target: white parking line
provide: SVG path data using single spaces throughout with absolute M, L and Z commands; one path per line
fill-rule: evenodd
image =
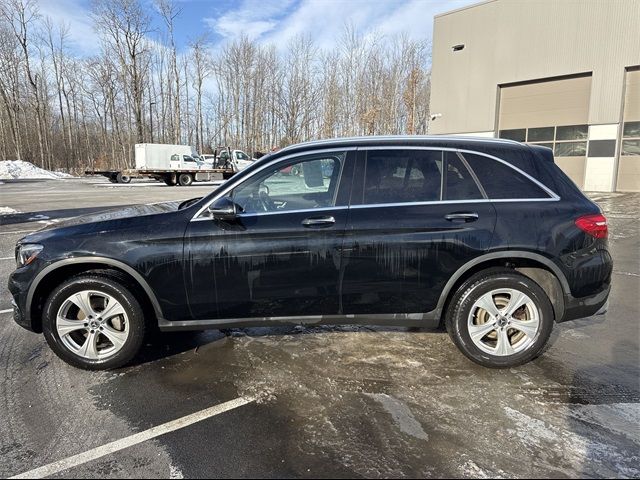
M 12 477 L 12 479 L 29 478 L 43 478 L 83 464 L 154 438 L 183 428 L 220 414 L 245 405 L 254 401 L 253 398 L 241 397 L 225 403 L 214 406 L 127 437 L 70 457 Z
M 13 312 L 13 309 L 8 309 L 4 310 L 0 310 L 0 314 L 9 313 Z
M 0 261 L 5 260 L 15 260 L 15 257 L 11 256 L 9 257 L 0 257 Z

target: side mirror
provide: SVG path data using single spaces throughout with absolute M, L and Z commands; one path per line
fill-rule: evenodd
M 237 217 L 238 210 L 238 206 L 228 197 L 222 197 L 208 206 L 208 211 L 212 217 L 224 220 L 231 220 Z

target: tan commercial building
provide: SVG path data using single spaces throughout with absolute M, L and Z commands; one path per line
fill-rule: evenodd
M 585 191 L 640 191 L 640 0 L 491 0 L 436 16 L 434 24 L 430 133 L 495 136 L 548 146 L 554 149 L 557 164 Z

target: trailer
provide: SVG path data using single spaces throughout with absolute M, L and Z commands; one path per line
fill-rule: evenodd
M 86 170 L 84 175 L 99 175 L 107 177 L 111 183 L 130 183 L 132 178 L 152 178 L 165 183 L 170 186 L 188 186 L 195 182 L 203 182 L 219 179 L 222 175 L 222 179 L 226 180 L 232 177 L 236 173 L 233 169 L 227 168 L 183 168 L 179 169 L 135 169 L 113 170 Z
M 107 177 L 111 183 L 130 183 L 132 178 L 153 178 L 170 186 L 190 186 L 193 182 L 214 180 L 222 177 L 223 181 L 232 177 L 239 169 L 229 147 L 224 147 L 231 161 L 226 162 L 221 167 L 209 164 L 200 158 L 191 146 L 159 144 L 135 144 L 135 160 L 136 168 L 119 170 L 86 170 L 85 175 L 101 175 Z

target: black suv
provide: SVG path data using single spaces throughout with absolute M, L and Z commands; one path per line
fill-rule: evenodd
M 66 224 L 28 235 L 16 245 L 17 268 L 8 284 L 14 298 L 15 321 L 31 331 L 43 332 L 51 348 L 68 363 L 81 368 L 100 369 L 119 367 L 130 361 L 142 345 L 145 330 L 156 325 L 164 331 L 264 325 L 346 323 L 434 327 L 444 324 L 454 342 L 470 360 L 489 367 L 515 367 L 541 354 L 555 323 L 588 316 L 605 311 L 613 264 L 607 248 L 607 222 L 596 205 L 585 197 L 554 163 L 551 149 L 508 141 L 452 137 L 365 137 L 298 144 L 264 157 L 203 198 L 183 202 L 142 206 L 75 219 Z

